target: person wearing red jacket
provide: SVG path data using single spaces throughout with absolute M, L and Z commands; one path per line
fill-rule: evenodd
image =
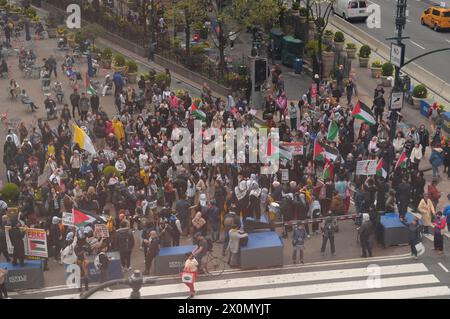
M 438 251 L 438 255 L 442 255 L 444 254 L 443 249 L 443 244 L 444 246 L 443 240 L 443 236 L 442 232 L 443 230 L 446 226 L 446 218 L 443 217 L 441 211 L 440 211 L 436 214 L 436 218 L 434 222 L 434 249 L 432 250 L 436 250 Z

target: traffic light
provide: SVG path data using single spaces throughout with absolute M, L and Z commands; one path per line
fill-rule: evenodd
M 267 78 L 267 60 L 265 59 L 255 59 L 255 86 L 259 86 L 262 85 Z

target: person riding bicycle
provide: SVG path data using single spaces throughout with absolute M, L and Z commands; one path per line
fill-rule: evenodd
M 202 261 L 203 257 L 207 254 L 208 250 L 208 244 L 206 238 L 202 235 L 203 234 L 199 232 L 194 235 L 194 237 L 197 246 L 192 253 L 192 254 L 198 262 L 199 263 L 199 267 L 200 273 L 203 272 L 203 268 Z

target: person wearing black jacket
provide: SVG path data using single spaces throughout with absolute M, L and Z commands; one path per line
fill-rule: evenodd
M 99 96 L 97 94 L 93 94 L 90 98 L 90 103 L 92 110 L 93 114 L 98 114 L 98 113 L 100 102 Z
M 72 107 L 72 112 L 74 120 L 75 118 L 75 108 L 78 112 L 78 116 L 80 116 L 81 113 L 80 112 L 79 104 L 81 97 L 78 92 L 77 89 L 74 89 L 74 91 L 70 96 L 70 100 Z
M 0 226 L 0 255 L 4 254 L 3 255 L 6 259 L 7 262 L 10 262 L 10 258 L 7 247 L 6 236 L 5 227 L 4 223 L 1 223 Z
M 408 206 L 410 202 L 411 194 L 411 186 L 407 179 L 405 178 L 402 183 L 398 186 L 397 192 L 397 196 L 398 208 L 400 216 L 401 217 L 403 218 L 407 212 Z
M 412 223 L 408 223 L 404 217 L 400 217 L 401 221 L 404 225 L 408 227 L 408 234 L 409 242 L 411 250 L 411 254 L 417 261 L 418 257 L 418 253 L 416 247 L 417 244 L 421 242 L 422 236 L 422 228 L 417 217 L 414 219 Z
M 96 261 L 96 265 L 100 271 L 100 278 L 98 282 L 103 283 L 108 281 L 108 272 L 110 263 L 110 259 L 107 255 L 106 253 L 108 249 L 108 245 L 106 243 L 102 243 L 99 254 L 97 256 Z M 105 291 L 109 292 L 113 291 L 108 287 L 104 289 Z
M 120 258 L 123 269 L 128 271 L 131 270 L 130 264 L 131 262 L 131 253 L 134 246 L 134 237 L 132 232 L 128 226 L 127 222 L 124 220 L 120 222 L 120 227 L 116 233 L 116 243 L 115 247 L 118 247 L 120 255 Z
M 17 265 L 17 261 L 19 261 L 21 267 L 25 266 L 24 258 L 25 260 L 25 250 L 24 243 L 23 239 L 25 235 L 25 232 L 19 228 L 19 223 L 16 221 L 12 226 L 9 232 L 9 235 L 11 243 L 13 247 L 13 259 L 12 263 L 15 267 Z
M 426 147 L 429 146 L 429 140 L 430 138 L 428 130 L 427 131 L 425 127 L 422 123 L 422 125 L 420 125 L 419 131 L 418 131 L 420 143 L 422 146 L 422 155 L 425 155 Z
M 369 214 L 364 213 L 362 217 L 362 224 L 360 228 L 359 227 L 360 242 L 362 250 L 362 256 L 361 254 L 362 259 L 367 257 L 367 252 L 369 257 L 372 257 L 372 253 L 370 241 L 370 238 L 374 231 L 374 227 L 373 223 L 370 219 L 370 218 Z
M 150 273 L 151 266 L 154 258 L 158 255 L 160 248 L 160 242 L 157 234 L 156 231 L 151 231 L 149 235 L 150 235 L 148 239 L 144 239 L 144 243 L 147 247 L 147 252 L 145 255 L 145 270 L 143 274 L 145 275 L 149 275 Z

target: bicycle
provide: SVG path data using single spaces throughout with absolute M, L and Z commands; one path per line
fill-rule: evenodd
M 213 251 L 208 251 L 206 255 L 203 257 L 202 262 L 202 268 L 204 272 L 206 275 L 216 277 L 214 276 L 219 276 L 224 273 L 225 267 L 225 262 L 221 257 L 217 257 L 211 252 Z

